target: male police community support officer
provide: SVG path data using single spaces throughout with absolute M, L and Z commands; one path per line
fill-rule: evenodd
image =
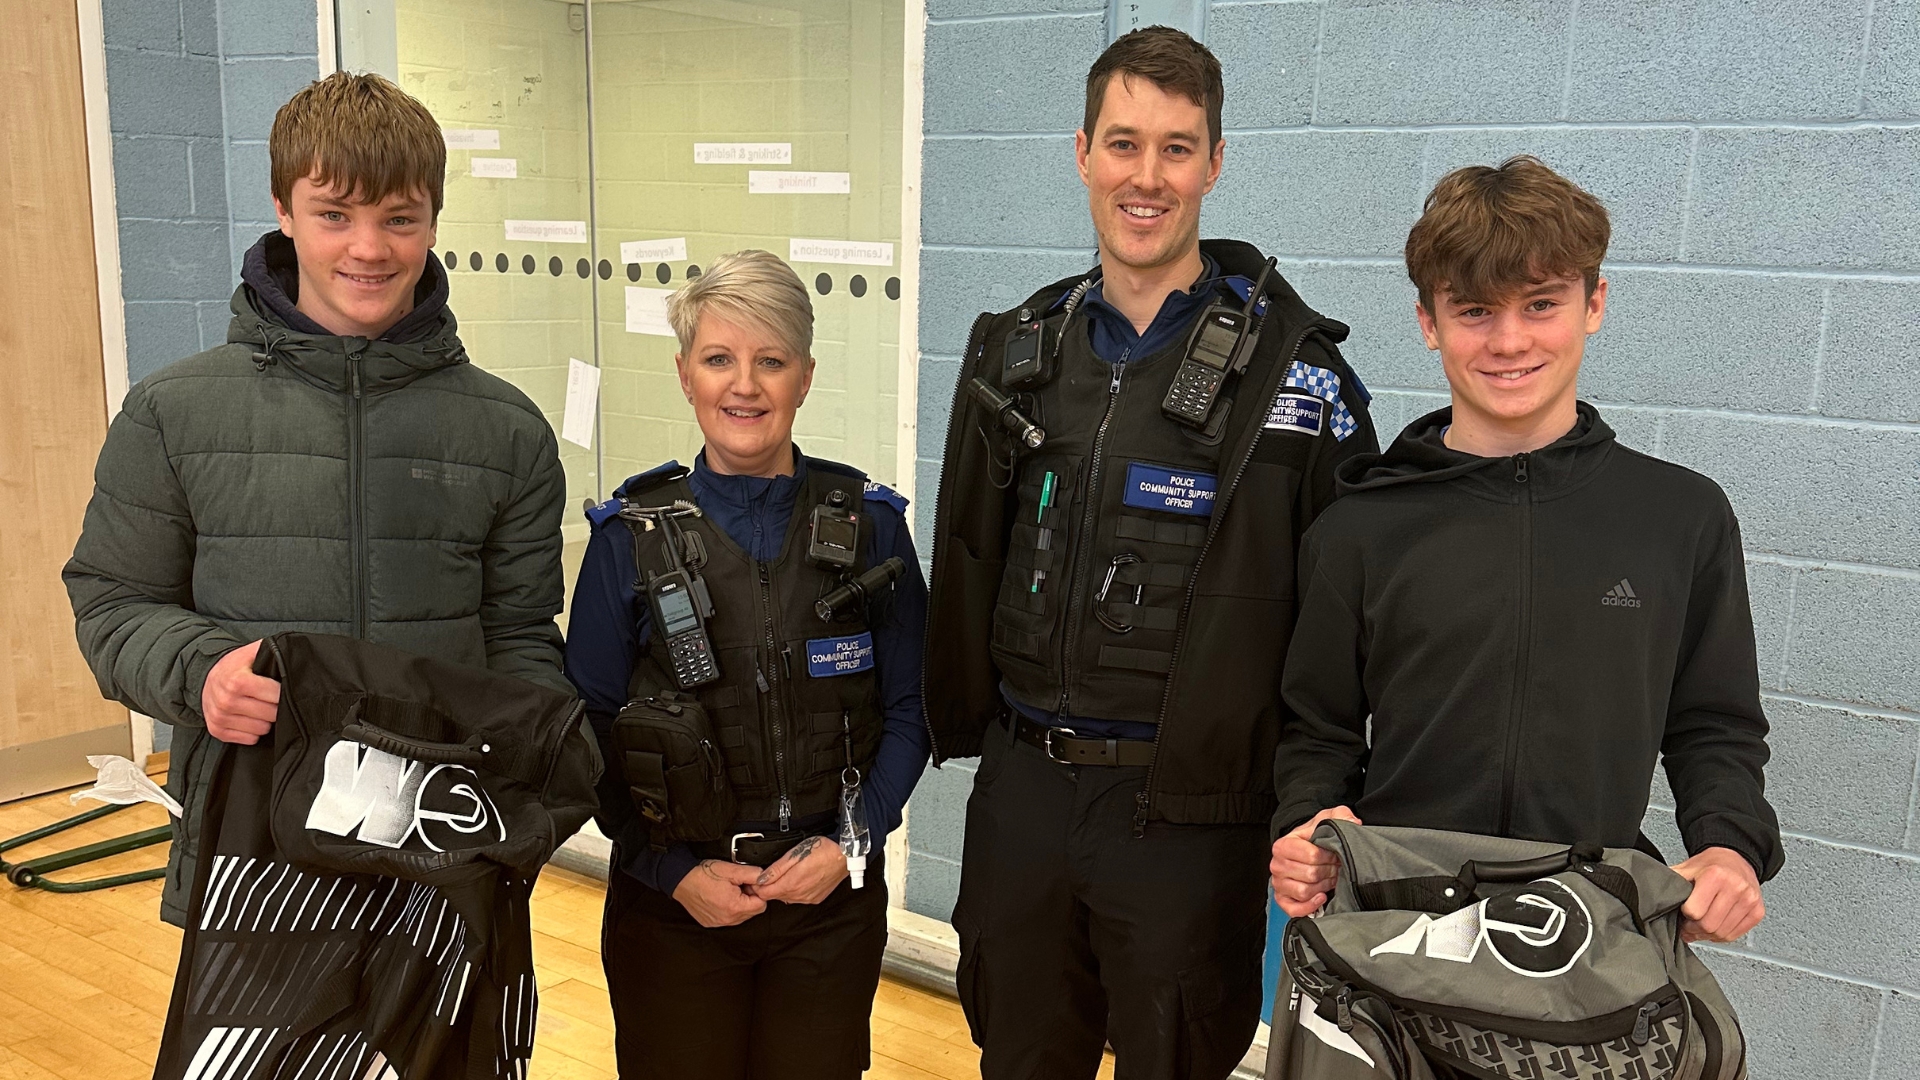
M 1219 62 L 1186 34 L 1158 26 L 1123 36 L 1092 67 L 1076 151 L 1100 247 L 1095 271 L 1043 288 L 1015 311 L 980 318 L 971 332 L 945 452 L 931 603 L 925 702 L 937 760 L 982 754 L 968 815 L 959 902 L 960 992 L 987 1078 L 1093 1076 L 1109 1040 L 1122 1077 L 1226 1077 L 1257 1026 L 1265 929 L 1265 826 L 1275 804 L 1270 771 L 1280 724 L 1278 682 L 1294 619 L 1293 560 L 1297 538 L 1332 497 L 1335 465 L 1377 447 L 1361 385 L 1334 349 L 1346 328 L 1313 312 L 1249 244 L 1197 239 L 1201 201 L 1221 173 Z

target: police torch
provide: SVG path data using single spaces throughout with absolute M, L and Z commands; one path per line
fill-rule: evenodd
M 1015 401 L 983 378 L 975 377 L 968 383 L 968 392 L 971 397 L 996 416 L 1000 424 L 1018 440 L 1031 449 L 1037 449 L 1045 442 L 1046 432 L 1021 413 L 1018 409 Z
M 821 620 L 831 622 L 840 614 L 841 610 L 857 603 L 863 604 L 868 596 L 899 578 L 904 572 L 906 563 L 898 556 L 889 558 L 860 575 L 849 579 L 817 601 L 815 607 L 816 614 Z

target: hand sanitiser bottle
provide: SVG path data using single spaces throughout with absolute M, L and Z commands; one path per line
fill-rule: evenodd
M 868 854 L 871 849 L 871 838 L 865 814 L 858 769 L 849 767 L 843 770 L 839 802 L 837 842 L 846 859 L 852 889 L 863 889 Z

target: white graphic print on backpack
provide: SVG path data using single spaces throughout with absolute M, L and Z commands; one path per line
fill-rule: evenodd
M 455 764 L 428 765 L 343 739 L 329 749 L 324 762 L 323 782 L 307 813 L 306 828 L 390 848 L 401 848 L 415 835 L 429 849 L 436 852 L 467 846 L 469 836 L 481 843 L 506 841 L 507 833 L 504 821 L 473 770 Z

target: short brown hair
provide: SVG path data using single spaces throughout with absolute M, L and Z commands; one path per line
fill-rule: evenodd
M 311 178 L 322 187 L 337 181 L 347 189 L 349 198 L 375 204 L 396 193 L 420 193 L 429 197 L 435 219 L 443 207 L 446 147 L 439 125 L 424 105 L 379 75 L 336 72 L 298 91 L 277 113 L 269 137 L 271 192 L 284 208 L 291 210 L 291 190 L 298 179 Z
M 1469 166 L 1443 176 L 1426 199 L 1423 214 L 1409 233 L 1404 252 L 1408 275 L 1418 290 L 1421 306 L 1432 312 L 1434 294 L 1443 287 L 1457 298 L 1497 301 L 1528 285 L 1566 276 L 1583 276 L 1589 297 L 1596 287 L 1610 238 L 1610 217 L 1600 201 L 1531 155 L 1518 155 L 1497 167 Z
M 1202 44 L 1180 30 L 1164 26 L 1151 26 L 1127 33 L 1112 43 L 1096 60 L 1087 77 L 1083 131 L 1092 139 L 1107 87 L 1114 75 L 1144 78 L 1167 93 L 1182 95 L 1206 111 L 1209 129 L 1209 151 L 1221 140 L 1224 91 L 1221 67 L 1216 57 Z

